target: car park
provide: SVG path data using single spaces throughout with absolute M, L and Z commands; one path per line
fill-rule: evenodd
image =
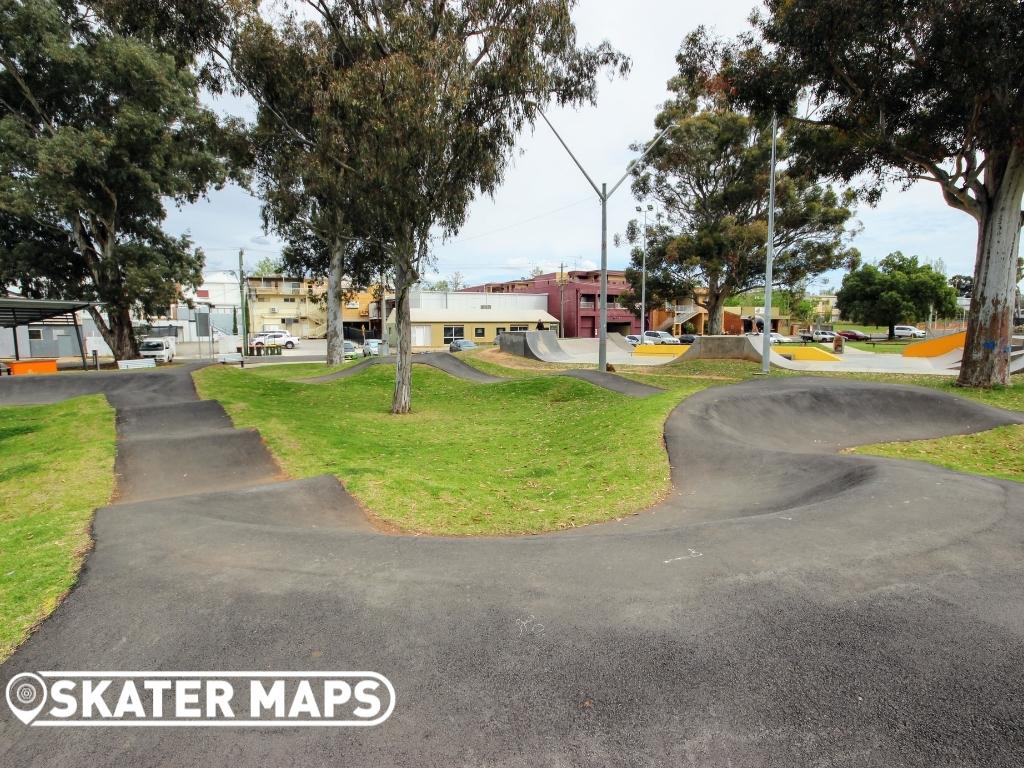
M 926 336 L 926 332 L 914 326 L 902 325 L 898 325 L 894 327 L 894 334 L 896 338 L 923 338 Z
M 871 339 L 870 335 L 856 329 L 846 329 L 848 330 L 839 331 L 838 335 L 850 340 L 857 341 L 867 341 Z
M 449 352 L 456 352 L 474 349 L 478 347 L 472 340 L 466 339 L 456 339 L 449 344 Z
M 666 331 L 649 331 L 644 331 L 642 343 L 649 344 L 673 344 L 677 345 L 681 342 Z
M 292 349 L 300 344 L 300 339 L 285 331 L 271 331 L 258 334 L 253 338 L 252 345 L 256 347 L 269 346 L 281 346 L 287 349 Z

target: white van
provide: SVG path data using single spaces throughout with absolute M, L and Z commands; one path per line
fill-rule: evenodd
M 169 363 L 173 361 L 175 352 L 176 340 L 171 337 L 144 337 L 140 344 L 140 353 L 143 358 L 154 358 L 157 362 Z

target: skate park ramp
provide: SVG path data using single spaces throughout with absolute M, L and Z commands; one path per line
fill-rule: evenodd
M 548 363 L 582 365 L 597 365 L 599 357 L 599 338 L 559 338 L 555 331 L 526 331 L 522 332 L 505 332 L 498 338 L 500 351 Z M 635 355 L 632 347 L 620 333 L 608 333 L 607 338 L 606 355 L 608 363 L 616 365 L 655 366 L 669 364 L 675 360 L 671 357 Z
M 893 354 L 879 354 L 850 347 L 842 354 L 834 353 L 824 345 L 811 343 L 806 345 L 773 345 L 770 361 L 772 366 L 791 371 L 939 375 L 956 375 L 963 351 L 957 348 L 943 354 L 930 357 L 909 357 Z M 711 336 L 697 337 L 694 344 L 676 361 L 681 363 L 701 359 L 737 359 L 760 363 L 762 359 L 761 336 Z

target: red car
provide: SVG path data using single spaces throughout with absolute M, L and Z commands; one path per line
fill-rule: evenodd
M 840 331 L 837 333 L 848 340 L 861 341 L 865 341 L 870 340 L 871 336 L 858 330 L 852 329 Z

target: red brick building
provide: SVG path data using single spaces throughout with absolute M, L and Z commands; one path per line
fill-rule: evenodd
M 600 298 L 600 270 L 577 270 L 560 273 L 554 272 L 526 279 L 478 285 L 463 290 L 496 293 L 516 292 L 548 295 L 548 313 L 560 319 L 564 337 L 598 337 Z M 607 330 L 625 335 L 640 333 L 640 322 L 638 317 L 630 311 L 617 305 L 617 297 L 630 289 L 623 270 L 608 270 L 608 307 Z

